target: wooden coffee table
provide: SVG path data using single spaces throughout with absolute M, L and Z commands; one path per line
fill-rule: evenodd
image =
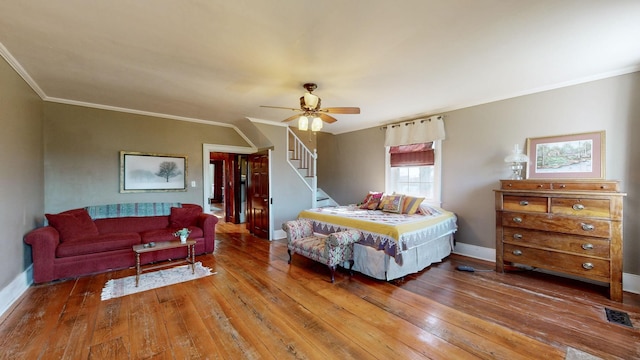
M 148 271 L 177 264 L 187 263 L 191 265 L 192 274 L 195 273 L 195 248 L 196 241 L 187 239 L 185 243 L 178 240 L 173 241 L 159 242 L 153 243 L 154 247 L 147 244 L 133 245 L 133 250 L 136 254 L 136 281 L 135 286 L 138 287 L 140 274 L 144 271 Z M 163 250 L 171 249 L 180 247 L 187 247 L 187 258 L 184 260 L 162 264 L 145 267 L 144 269 L 141 268 L 140 259 L 140 255 L 143 253 L 148 253 Z

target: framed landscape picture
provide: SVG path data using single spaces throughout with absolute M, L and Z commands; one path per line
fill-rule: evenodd
M 187 156 L 136 152 L 120 151 L 120 193 L 141 192 L 156 192 L 187 191 Z
M 536 179 L 571 178 L 605 179 L 605 131 L 534 138 L 527 138 L 527 154 L 529 158 L 527 178 Z

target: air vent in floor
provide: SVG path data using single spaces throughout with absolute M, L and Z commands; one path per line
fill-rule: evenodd
M 605 311 L 606 313 L 607 319 L 609 322 L 630 327 L 634 328 L 633 327 L 628 314 L 625 312 L 620 311 L 611 309 L 605 307 Z

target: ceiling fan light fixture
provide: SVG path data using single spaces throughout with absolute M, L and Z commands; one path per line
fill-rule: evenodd
M 319 103 L 319 97 L 309 92 L 306 92 L 303 97 L 304 104 L 303 105 L 306 109 L 310 110 L 314 110 L 318 107 Z
M 298 121 L 298 129 L 302 131 L 304 131 L 308 130 L 308 119 L 307 117 L 303 115 L 302 117 L 301 115 Z
M 323 123 L 320 117 L 314 117 L 314 118 L 311 125 L 311 130 L 314 132 L 319 131 L 322 129 Z

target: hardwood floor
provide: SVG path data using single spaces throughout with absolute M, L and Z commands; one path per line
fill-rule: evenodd
M 356 273 L 350 278 L 344 268 L 336 272 L 336 284 L 329 283 L 329 270 L 324 266 L 294 254 L 292 266 L 287 264 L 286 242 L 282 240 L 270 242 L 251 236 L 240 226 L 219 223 L 215 253 L 196 258 L 217 273 L 197 280 L 106 301 L 99 299 L 106 280 L 135 274 L 133 268 L 31 287 L 0 321 L 0 359 L 261 359 L 265 358 L 328 359 L 564 359 L 568 346 L 605 359 L 640 359 L 640 295 L 625 293 L 623 303 L 608 301 L 606 288 L 534 272 L 497 273 L 493 271 L 469 273 L 454 270 L 460 264 L 491 270 L 494 264 L 454 255 L 420 273 L 394 282 L 378 281 Z M 608 323 L 603 307 L 620 310 L 628 313 L 635 328 Z

